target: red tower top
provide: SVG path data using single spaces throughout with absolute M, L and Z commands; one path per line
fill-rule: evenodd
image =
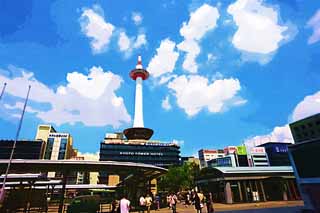
M 140 77 L 144 80 L 146 80 L 149 76 L 149 72 L 143 68 L 142 63 L 141 56 L 138 56 L 138 62 L 135 69 L 130 72 L 130 77 L 134 80 L 136 80 L 136 78 Z

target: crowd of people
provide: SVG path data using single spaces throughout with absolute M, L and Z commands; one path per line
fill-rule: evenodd
M 191 191 L 186 192 L 188 193 L 171 193 L 166 196 L 166 203 L 168 208 L 172 210 L 172 213 L 177 213 L 177 203 L 184 202 L 184 206 L 187 208 L 193 204 L 197 213 L 202 213 L 202 209 L 206 207 L 207 213 L 214 213 L 212 194 L 208 192 L 205 196 L 202 192 Z M 161 199 L 160 195 L 150 196 L 150 194 L 145 195 L 147 196 L 141 195 L 138 201 L 139 206 L 134 210 L 137 211 L 137 209 L 139 213 L 150 213 L 151 209 L 160 210 L 161 203 L 162 199 Z M 120 201 L 116 201 L 116 200 L 112 202 L 112 213 L 129 213 L 131 209 L 131 204 L 127 197 L 124 195 Z

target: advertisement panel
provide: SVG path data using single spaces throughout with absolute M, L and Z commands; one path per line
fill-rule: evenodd
M 261 154 L 265 153 L 265 148 L 263 147 L 254 147 L 250 149 L 250 154 Z
M 247 155 L 246 147 L 243 145 L 241 146 L 237 146 L 237 154 L 240 155 Z

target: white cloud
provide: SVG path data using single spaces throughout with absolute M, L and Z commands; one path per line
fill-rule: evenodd
M 177 102 L 178 106 L 184 110 L 188 116 L 193 116 L 200 112 L 202 109 L 207 108 L 209 112 L 217 113 L 221 112 L 231 106 L 234 106 L 234 100 L 238 101 L 238 100 L 242 98 L 237 98 L 237 94 L 241 88 L 239 80 L 231 78 L 227 79 L 217 80 L 213 82 L 209 82 L 207 78 L 197 75 L 193 75 L 188 77 L 183 75 L 176 78 L 172 81 L 168 83 L 168 88 L 172 90 L 173 95 L 177 98 Z
M 13 110 L 18 109 L 22 110 L 24 106 L 24 102 L 16 102 L 14 105 L 4 104 L 4 106 L 6 109 Z M 26 106 L 26 112 L 32 113 L 36 113 L 37 111 L 30 107 L 31 106 Z
M 130 43 L 131 43 L 129 38 L 126 34 L 125 32 L 121 32 L 119 37 L 118 44 L 120 51 L 127 51 L 130 47 Z
M 298 104 L 297 105 L 293 111 L 292 116 L 292 121 L 296 121 L 312 115 L 315 114 L 320 113 L 320 91 L 319 91 L 315 93 L 315 94 L 307 96 Z
M 102 126 L 111 125 L 117 127 L 124 123 L 129 123 L 131 119 L 124 105 L 123 98 L 116 95 L 115 93 L 120 87 L 123 80 L 120 76 L 116 75 L 109 71 L 105 71 L 100 67 L 92 67 L 87 75 L 77 72 L 67 73 L 67 85 L 58 85 L 57 91 L 55 91 L 36 79 L 31 72 L 20 69 L 21 75 L 11 78 L 0 75 L 0 83 L 8 82 L 6 93 L 16 98 L 16 104 L 10 106 L 7 110 L 11 108 L 19 109 L 21 106 L 19 99 L 25 98 L 27 86 L 31 84 L 30 103 L 27 111 L 35 113 L 35 116 L 45 122 L 54 123 L 57 125 L 68 123 L 73 124 L 77 122 L 81 122 L 85 125 L 90 126 Z M 49 109 L 39 109 L 38 105 L 50 105 Z
M 308 42 L 308 44 L 312 44 L 318 42 L 320 39 L 320 9 L 317 10 L 317 11 L 309 21 L 308 20 L 307 27 L 314 29 L 313 30 L 313 34 L 309 37 Z
M 204 4 L 196 10 L 190 14 L 190 18 L 188 23 L 184 22 L 180 30 L 180 35 L 184 37 L 184 41 L 178 44 L 177 48 L 187 53 L 186 54 L 185 59 L 183 63 L 183 68 L 188 71 L 192 73 L 196 73 L 198 68 L 196 61 L 196 58 L 201 51 L 198 43 L 203 37 L 207 32 L 215 28 L 217 24 L 217 21 L 220 16 L 217 8 L 211 6 L 207 4 Z
M 173 138 L 172 143 L 176 144 L 181 147 L 182 146 L 184 145 L 185 141 L 183 140 L 178 140 L 174 139 Z
M 168 82 L 172 79 L 176 78 L 178 76 L 174 74 L 167 74 L 169 75 L 165 75 L 161 76 L 161 77 L 158 83 L 160 85 L 164 84 Z
M 290 118 L 289 121 L 290 122 L 296 121 L 310 116 L 315 114 L 320 113 L 320 91 L 312 95 L 308 96 L 307 96 L 299 103 L 297 105 L 294 109 Z M 245 141 L 246 145 L 251 147 L 255 145 L 259 145 L 268 142 L 272 141 L 273 142 L 289 142 L 293 143 L 293 140 L 290 129 L 288 124 L 287 124 L 283 126 L 275 127 L 273 131 L 267 135 L 257 136 L 250 138 Z
M 262 0 L 237 0 L 236 2 L 230 5 L 227 10 L 229 14 L 233 15 L 233 19 L 238 28 L 234 35 L 233 34 L 232 42 L 235 47 L 245 53 L 249 53 L 246 56 L 247 60 L 250 56 L 250 53 L 261 54 L 259 57 L 252 58 L 252 60 L 258 60 L 264 55 L 272 54 L 278 49 L 282 42 L 288 41 L 294 36 L 296 32 L 290 32 L 290 28 L 295 26 L 286 26 L 280 25 L 278 19 L 279 15 L 277 10 L 271 7 L 264 6 Z M 263 58 L 264 61 L 261 63 L 266 63 L 266 58 Z
M 271 133 L 265 135 L 257 136 L 248 139 L 244 142 L 246 146 L 246 147 L 250 148 L 251 147 L 257 146 L 268 142 L 282 142 L 293 143 L 293 140 L 289 126 L 290 125 L 283 125 L 285 126 L 281 126 L 275 127 Z
M 141 14 L 137 12 L 133 12 L 131 17 L 133 22 L 136 24 L 134 25 L 140 25 L 142 22 L 143 18 Z
M 134 48 L 136 49 L 141 47 L 147 44 L 146 35 L 144 34 L 139 34 L 136 39 L 135 44 L 134 42 L 133 48 Z
M 207 56 L 207 62 L 210 63 L 211 63 L 217 60 L 217 58 L 214 54 L 210 53 L 208 53 Z
M 139 34 L 136 38 L 134 37 L 129 38 L 125 32 L 123 31 L 124 32 L 120 32 L 118 42 L 119 50 L 124 53 L 127 58 L 131 56 L 134 50 L 146 45 L 147 44 L 146 35 L 144 34 Z
M 80 18 L 80 23 L 82 31 L 86 36 L 92 39 L 91 43 L 91 47 L 94 53 L 99 53 L 103 52 L 109 43 L 113 32 L 115 27 L 112 24 L 105 21 L 102 9 L 97 5 L 96 5 L 92 8 L 90 8 L 84 9 L 82 14 Z
M 99 152 L 94 153 L 90 153 L 88 152 L 84 153 L 78 152 L 77 156 L 78 155 L 80 157 L 84 157 L 84 160 L 97 161 L 99 161 Z
M 172 107 L 170 103 L 169 96 L 166 96 L 165 99 L 162 100 L 162 108 L 164 108 L 166 110 L 170 110 Z
M 176 46 L 175 42 L 174 42 L 167 38 L 167 39 L 161 41 L 160 47 L 158 48 L 157 49 L 157 53 L 151 60 L 148 65 L 147 69 L 150 73 L 155 78 L 167 73 L 172 73 L 175 67 L 176 62 L 179 56 L 179 53 L 175 51 L 175 46 Z

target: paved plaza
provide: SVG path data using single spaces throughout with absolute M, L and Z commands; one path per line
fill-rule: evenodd
M 218 212 L 233 213 L 231 212 L 242 213 L 290 213 L 301 212 L 301 210 L 303 206 L 303 202 L 301 201 L 276 201 L 274 202 L 253 203 L 231 204 L 215 204 L 215 211 Z M 177 209 L 177 213 L 195 213 L 196 211 L 193 206 L 186 207 L 180 204 L 178 204 Z M 164 208 L 158 211 L 153 210 L 150 212 L 167 213 L 171 213 L 172 211 L 167 208 Z M 203 213 L 207 213 L 206 208 L 204 208 L 202 212 Z

